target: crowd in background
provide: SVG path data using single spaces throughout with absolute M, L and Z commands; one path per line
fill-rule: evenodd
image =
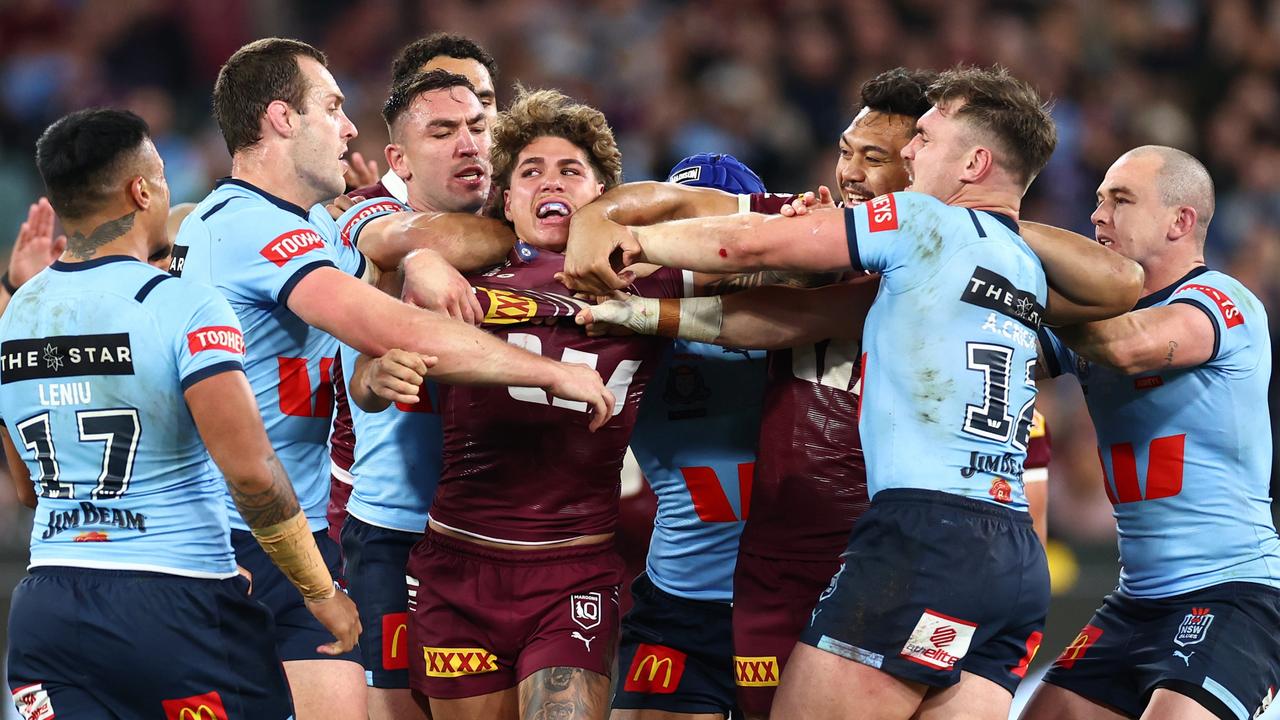
M 893 65 L 941 68 L 957 63 L 1002 64 L 1052 98 L 1059 148 L 1029 195 L 1022 216 L 1089 233 L 1095 186 L 1113 160 L 1126 149 L 1151 142 L 1183 148 L 1205 161 L 1217 184 L 1218 212 L 1210 229 L 1206 260 L 1245 282 L 1272 311 L 1273 337 L 1280 326 L 1280 50 L 1280 0 L 698 0 L 218 0 L 5 0 L 0 3 L 0 197 L 0 243 L 13 234 L 41 189 L 32 158 L 35 138 L 48 123 L 69 110 L 95 105 L 129 107 L 148 120 L 166 166 L 174 202 L 199 200 L 229 168 L 229 156 L 211 116 L 209 98 L 218 67 L 238 46 L 254 38 L 278 34 L 308 40 L 326 51 L 360 135 L 352 148 L 381 161 L 386 134 L 379 112 L 388 87 L 390 58 L 405 42 L 440 29 L 476 38 L 499 60 L 499 105 L 503 105 L 515 80 L 532 87 L 556 87 L 605 111 L 620 139 L 626 180 L 662 178 L 675 160 L 696 152 L 730 152 L 754 167 L 772 191 L 793 191 L 832 183 L 838 134 L 849 122 L 860 82 Z M 1053 533 L 1069 537 L 1103 539 L 1112 529 L 1084 410 L 1068 391 L 1045 396 L 1065 419 L 1050 429 L 1063 448 L 1053 468 Z

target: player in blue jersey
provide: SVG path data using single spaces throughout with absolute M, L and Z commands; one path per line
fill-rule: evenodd
M 367 412 L 354 402 L 349 406 L 356 442 L 350 472 L 353 484 L 342 534 L 345 580 L 362 613 L 361 651 L 369 692 L 369 710 L 371 719 L 424 717 L 409 691 L 407 614 L 412 586 L 406 591 L 406 568 L 411 548 L 422 538 L 441 469 L 442 433 L 438 385 L 429 378 L 389 409 L 387 402 L 378 403 L 377 412 Z M 416 210 L 422 212 L 477 212 L 488 198 L 490 182 L 489 155 L 491 140 L 487 114 L 471 83 L 463 76 L 437 69 L 410 76 L 394 87 L 382 110 L 391 141 L 387 154 L 394 174 L 406 187 L 407 206 L 388 196 L 385 184 L 355 193 L 368 198 L 348 211 L 338 222 L 346 235 L 358 242 L 361 222 L 385 212 Z M 395 349 L 381 358 L 365 362 L 426 369 L 423 358 Z M 346 386 L 352 385 L 360 354 L 345 344 L 340 353 Z
M 208 708 L 214 717 L 292 718 L 289 690 L 275 653 L 271 615 L 248 597 L 248 582 L 236 573 L 224 498 L 228 490 L 252 535 L 306 599 L 306 607 L 339 638 L 315 650 L 336 655 L 353 647 L 360 626 L 352 602 L 334 589 L 287 476 L 267 439 L 242 368 L 243 341 L 237 317 L 218 292 L 172 278 L 144 261 L 167 244 L 168 191 L 161 162 L 141 118 L 126 112 L 87 109 L 51 124 L 37 144 L 37 164 L 70 239 L 61 259 L 22 286 L 0 324 L 0 415 L 6 456 L 21 498 L 36 509 L 29 576 L 16 590 L 10 620 L 9 685 L 24 717 L 178 717 L 183 709 Z
M 765 374 L 763 353 L 731 350 L 707 344 L 682 340 L 672 344 L 645 395 L 630 446 L 659 504 L 644 572 L 632 584 L 633 607 L 623 619 L 618 665 L 623 675 L 612 698 L 613 718 L 728 717 L 735 709 L 731 620 L 734 564 L 750 494 Z M 701 154 L 680 161 L 670 172 L 670 182 L 739 194 L 764 193 L 765 187 L 756 174 L 732 156 Z
M 271 38 L 252 42 L 236 52 L 221 69 L 214 90 L 214 112 L 232 156 L 232 173 L 183 222 L 173 253 L 173 272 L 218 288 L 232 303 L 246 334 L 245 368 L 273 443 L 297 487 L 299 498 L 327 562 L 336 572 L 338 549 L 324 531 L 329 478 L 326 448 L 332 401 L 330 377 L 338 340 L 374 356 L 394 346 L 439 358 L 432 372 L 437 381 L 542 386 L 557 396 L 587 401 L 602 424 L 613 404 L 596 372 L 540 358 L 461 323 L 402 304 L 352 276 L 368 264 L 343 238 L 321 203 L 343 190 L 341 157 L 356 131 L 341 108 L 343 97 L 318 50 L 298 41 Z M 232 532 L 239 562 L 255 574 L 255 596 L 273 610 L 279 629 L 277 642 L 294 695 L 299 718 L 357 719 L 367 716 L 364 674 L 354 653 L 335 659 L 314 653 L 316 627 L 303 610 L 300 597 L 270 567 L 240 527 Z
M 1141 264 L 1147 274 L 1142 297 L 1133 311 L 1115 319 L 1042 333 L 1043 361 L 1050 374 L 1077 376 L 1097 432 L 1107 495 L 1115 509 L 1122 566 L 1119 585 L 1054 664 L 1023 718 L 1244 718 L 1260 716 L 1280 680 L 1280 548 L 1268 498 L 1272 446 L 1266 397 L 1272 363 L 1268 319 L 1261 302 L 1237 280 L 1204 264 L 1204 242 L 1214 208 L 1213 182 L 1202 164 L 1179 149 L 1147 145 L 1126 153 L 1111 167 L 1097 190 L 1098 206 L 1092 217 L 1098 242 Z
M 1031 528 L 1020 479 L 1035 392 L 1028 370 L 1035 361 L 1035 336 L 1048 296 L 1042 264 L 1018 235 L 1016 220 L 1023 192 L 1050 156 L 1056 140 L 1053 125 L 1030 86 L 1000 71 L 963 68 L 943 73 L 928 93 L 935 107 L 919 120 L 917 135 L 902 153 L 911 166 L 913 192 L 885 195 L 852 209 L 814 211 L 801 218 L 730 217 L 690 220 L 597 235 L 569 248 L 566 270 L 580 288 L 600 293 L 624 284 L 609 262 L 618 248 L 623 262 L 647 262 L 708 272 L 778 269 L 811 271 L 864 270 L 881 272 L 879 295 L 863 331 L 861 427 L 872 503 L 851 536 L 843 570 L 833 578 L 789 664 L 772 713 L 779 718 L 1006 716 L 1014 689 L 1038 643 L 1048 603 L 1048 578 L 1043 551 Z M 711 339 L 719 334 L 714 302 L 699 310 L 669 305 L 660 313 L 659 324 L 704 323 Z

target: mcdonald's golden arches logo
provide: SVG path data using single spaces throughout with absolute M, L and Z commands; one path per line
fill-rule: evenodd
M 687 658 L 685 653 L 665 646 L 640 643 L 626 677 L 624 691 L 651 694 L 672 694 L 679 687 Z
M 162 703 L 167 720 L 229 720 L 218 692 L 213 692 L 172 700 L 164 700 Z

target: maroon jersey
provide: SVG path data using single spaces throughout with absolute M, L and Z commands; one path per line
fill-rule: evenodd
M 618 511 L 620 467 L 646 385 L 668 341 L 648 336 L 590 338 L 569 320 L 547 325 L 529 325 L 524 320 L 539 313 L 534 305 L 555 299 L 536 293 L 572 294 L 552 276 L 563 268 L 563 255 L 520 244 L 504 265 L 467 279 L 493 301 L 487 304 L 485 328 L 500 338 L 548 358 L 594 366 L 616 398 L 613 417 L 596 433 L 589 432 L 586 404 L 551 398 L 540 388 L 443 386 L 441 394 L 444 429 L 444 453 L 442 474 L 430 518 L 446 527 L 484 538 L 521 543 L 546 543 L 614 531 Z M 683 283 L 679 271 L 663 269 L 629 287 L 629 292 L 648 297 L 680 297 Z M 502 290 L 521 290 L 520 295 L 503 295 Z
M 860 387 L 860 346 L 855 340 L 831 340 L 768 354 L 768 371 L 750 513 L 739 544 L 744 551 L 768 557 L 803 560 L 824 559 L 837 556 L 845 547 L 853 523 L 869 506 L 864 462 L 857 418 Z M 794 198 L 790 195 L 752 194 L 750 210 L 774 215 Z

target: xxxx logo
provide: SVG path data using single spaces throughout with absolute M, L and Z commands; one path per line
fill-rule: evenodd
M 775 656 L 746 657 L 734 656 L 735 682 L 739 687 L 770 687 L 779 685 L 779 666 Z
M 498 670 L 497 659 L 495 655 L 482 648 L 449 648 L 423 647 L 424 658 L 426 662 L 425 674 L 429 677 L 447 678 L 491 672 Z
M 484 322 L 490 324 L 513 324 L 523 322 L 529 318 L 534 317 L 537 311 L 537 303 L 530 298 L 507 291 L 482 287 L 475 288 L 489 297 L 489 303 Z

